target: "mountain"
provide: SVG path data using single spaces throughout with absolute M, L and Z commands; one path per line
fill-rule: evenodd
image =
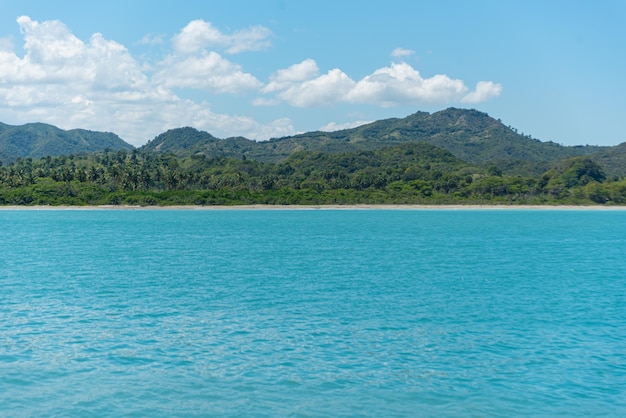
M 163 152 L 181 155 L 192 155 L 199 152 L 203 149 L 207 149 L 211 144 L 219 141 L 219 139 L 206 132 L 189 127 L 185 127 L 169 130 L 159 135 L 153 140 L 144 145 L 141 149 L 145 151 Z
M 384 147 L 410 143 L 427 143 L 451 152 L 454 156 L 472 165 L 485 168 L 494 167 L 504 174 L 537 176 L 556 166 L 560 162 L 571 158 L 586 156 L 598 163 L 609 177 L 626 177 L 626 143 L 613 147 L 591 146 L 565 146 L 550 142 L 543 142 L 523 134 L 482 112 L 475 110 L 451 108 L 434 113 L 418 112 L 403 118 L 384 119 L 354 128 L 332 132 L 311 132 L 259 142 L 240 137 L 221 139 L 203 131 L 188 127 L 173 129 L 159 135 L 138 149 L 148 153 L 169 153 L 182 157 L 194 155 L 203 155 L 211 157 L 228 157 L 276 163 L 283 161 L 298 151 L 321 152 L 331 154 L 377 150 Z M 134 148 L 112 133 L 94 132 L 80 129 L 65 131 L 50 125 L 36 123 L 19 126 L 12 126 L 0 123 L 0 162 L 7 163 L 26 157 L 36 158 L 50 156 L 86 153 L 105 149 L 116 150 Z
M 182 157 L 197 154 L 250 159 L 266 162 L 280 162 L 297 151 L 310 151 L 333 153 L 370 150 L 410 142 L 423 142 L 448 150 L 455 156 L 470 164 L 495 166 L 509 174 L 537 175 L 546 171 L 553 166 L 555 162 L 574 157 L 596 155 L 611 163 L 610 174 L 626 175 L 626 165 L 618 163 L 626 160 L 626 155 L 619 157 L 617 162 L 610 159 L 612 147 L 586 146 L 569 147 L 550 142 L 543 142 L 519 133 L 485 113 L 474 110 L 450 108 L 436 113 L 418 112 L 407 117 L 381 120 L 354 128 L 332 132 L 312 132 L 258 142 L 239 137 L 235 138 L 218 139 L 207 133 L 190 128 L 173 129 L 156 137 L 140 149 L 151 152 L 167 151 Z
M 419 112 L 402 119 L 389 119 L 375 122 L 352 129 L 329 133 L 304 134 L 295 137 L 282 139 L 277 141 L 301 143 L 303 141 L 322 144 L 326 148 L 334 142 L 334 147 L 339 142 L 344 142 L 360 148 L 374 148 L 406 142 L 425 142 L 447 150 L 457 157 L 471 164 L 482 165 L 486 164 L 499 166 L 509 171 L 528 171 L 536 173 L 545 171 L 553 161 L 600 152 L 604 147 L 585 146 L 581 147 L 567 147 L 551 142 L 542 142 L 519 133 L 480 111 L 450 108 L 445 110 L 431 114 L 424 112 Z
M 165 152 L 174 154 L 180 157 L 184 157 L 198 154 L 210 156 L 231 157 L 240 159 L 245 156 L 257 160 L 265 162 L 277 162 L 285 158 L 292 153 L 288 153 L 279 155 L 274 151 L 265 152 L 267 143 L 254 141 L 241 137 L 234 137 L 223 139 L 219 139 L 206 132 L 189 127 L 183 127 L 170 130 L 159 135 L 138 149 L 144 152 Z
M 613 147 L 609 147 L 593 153 L 588 156 L 599 164 L 608 176 L 626 177 L 626 142 L 625 142 Z
M 18 158 L 34 158 L 92 152 L 107 149 L 116 150 L 121 149 L 132 150 L 133 146 L 125 142 L 115 134 L 108 132 L 98 132 L 80 129 L 64 130 L 51 125 L 40 123 L 32 123 L 19 126 L 14 126 L 0 123 L 0 162 L 5 163 L 13 162 Z

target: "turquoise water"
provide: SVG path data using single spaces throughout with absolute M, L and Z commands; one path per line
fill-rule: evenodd
M 237 210 L 35 211 L 0 211 L 0 416 L 132 416 L 137 417 L 212 416 L 626 416 L 626 211 L 454 210 L 296 210 L 274 211 Z

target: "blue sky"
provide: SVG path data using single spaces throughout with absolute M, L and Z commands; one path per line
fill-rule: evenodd
M 535 138 L 570 145 L 614 145 L 626 141 L 626 131 L 623 127 L 626 91 L 626 0 L 582 1 L 384 1 L 318 0 L 309 2 L 290 0 L 169 1 L 111 0 L 107 2 L 0 0 L 0 122 L 17 125 L 29 122 L 47 122 L 65 129 L 81 128 L 112 131 L 134 145 L 141 145 L 167 129 L 190 125 L 219 137 L 240 136 L 261 140 L 313 130 L 342 128 L 390 117 L 403 117 L 420 110 L 432 112 L 450 107 L 477 108 Z

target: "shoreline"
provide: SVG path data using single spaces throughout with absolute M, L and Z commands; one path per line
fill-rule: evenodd
M 603 206 L 587 205 L 583 206 L 569 205 L 488 205 L 418 205 L 368 204 L 342 205 L 260 205 L 206 206 L 189 205 L 155 206 L 109 205 L 87 206 L 24 206 L 18 205 L 0 206 L 0 211 L 29 210 L 45 210 L 49 211 L 60 210 L 162 210 L 240 210 L 592 210 L 615 211 L 626 211 L 626 206 Z

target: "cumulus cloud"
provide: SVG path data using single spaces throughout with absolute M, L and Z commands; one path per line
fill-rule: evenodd
M 23 39 L 24 56 L 18 56 L 9 38 L 0 43 L 0 120 L 7 123 L 24 123 L 30 121 L 47 122 L 66 129 L 80 127 L 97 130 L 113 131 L 134 145 L 140 145 L 166 129 L 188 125 L 207 130 L 218 136 L 244 135 L 251 138 L 260 139 L 291 134 L 294 130 L 289 121 L 284 119 L 262 124 L 247 116 L 219 114 L 211 110 L 208 102 L 187 100 L 179 97 L 173 88 L 188 88 L 222 94 L 236 94 L 260 88 L 263 84 L 238 65 L 225 59 L 215 52 L 199 51 L 194 55 L 170 56 L 152 66 L 139 63 L 124 46 L 97 33 L 85 42 L 76 37 L 65 24 L 59 21 L 37 22 L 26 16 L 16 19 Z M 227 41 L 227 47 L 234 51 L 252 43 L 253 31 L 235 33 L 236 41 Z M 147 36 L 146 43 L 156 38 Z
M 338 103 L 348 94 L 355 83 L 345 73 L 338 69 L 333 69 L 327 73 L 311 79 L 300 82 L 291 83 L 277 95 L 277 97 L 295 107 L 313 107 L 326 106 Z
M 267 106 L 283 104 L 304 108 L 351 104 L 382 106 L 461 103 L 476 103 L 491 99 L 501 94 L 502 86 L 492 81 L 479 81 L 472 91 L 463 81 L 442 74 L 424 78 L 415 68 L 403 62 L 393 63 L 356 80 L 339 68 L 322 71 L 314 59 L 307 59 L 274 72 L 265 83 L 236 63 L 222 55 L 269 47 L 271 33 L 267 28 L 255 26 L 228 34 L 223 33 L 208 22 L 198 20 L 190 22 L 172 40 L 172 44 L 159 44 L 161 37 L 148 35 L 139 43 L 163 48 L 153 61 L 139 62 L 125 46 L 96 33 L 86 40 L 78 39 L 63 22 L 55 20 L 39 22 L 23 15 L 17 19 L 23 43 L 23 55 L 17 55 L 15 45 L 21 41 L 10 38 L 0 38 L 0 121 L 15 124 L 36 121 L 51 123 L 62 128 L 82 128 L 113 131 L 132 144 L 139 145 L 167 129 L 187 125 L 206 130 L 219 137 L 241 135 L 255 139 L 285 136 L 296 132 L 289 119 L 281 118 L 263 124 L 248 116 L 225 114 L 214 111 L 209 100 L 218 95 L 248 95 L 245 99 L 256 97 L 252 104 Z M 355 122 L 349 125 L 328 124 L 322 129 L 331 130 L 357 126 L 363 122 Z M 396 57 L 408 56 L 412 51 L 398 49 L 392 54 Z
M 184 126 L 190 126 L 210 132 L 219 137 L 241 136 L 258 140 L 266 140 L 272 137 L 291 135 L 295 132 L 290 120 L 286 118 L 281 118 L 268 123 L 260 123 L 250 116 L 221 114 L 213 112 L 207 103 L 198 103 L 188 100 L 176 100 L 168 103 L 163 107 L 151 109 L 156 113 L 153 118 L 162 122 L 161 126 L 152 132 L 150 136 L 154 136 L 168 129 Z
M 436 75 L 425 80 L 416 69 L 405 63 L 394 64 L 389 67 L 378 69 L 371 75 L 365 77 L 357 83 L 347 97 L 348 101 L 357 103 L 380 104 L 384 106 L 391 106 L 404 104 L 421 103 L 433 104 L 449 102 L 464 96 L 468 89 L 461 80 L 454 80 L 444 75 Z
M 205 90 L 215 93 L 241 93 L 260 88 L 263 84 L 252 75 L 244 72 L 240 66 L 229 61 L 215 52 L 204 52 L 197 56 L 188 56 L 182 59 L 171 57 L 161 64 L 162 69 L 154 76 L 154 81 L 167 87 L 191 88 Z
M 25 57 L 18 57 L 13 50 L 0 52 L 0 115 L 11 120 L 44 121 L 68 128 L 89 127 L 93 129 L 114 130 L 118 128 L 123 117 L 119 112 L 126 111 L 133 113 L 129 107 L 138 107 L 144 104 L 172 100 L 172 94 L 166 90 L 151 87 L 148 78 L 124 46 L 115 42 L 104 39 L 98 32 L 86 43 L 75 37 L 61 21 L 36 22 L 23 15 L 17 19 L 24 42 Z M 126 128 L 122 125 L 119 133 L 124 134 Z
M 497 97 L 501 94 L 502 90 L 502 85 L 488 81 L 482 81 L 477 83 L 475 90 L 467 94 L 462 100 L 462 102 L 467 103 L 477 103 L 481 102 Z
M 319 75 L 319 69 L 316 62 L 311 59 L 306 59 L 300 63 L 292 65 L 288 68 L 279 70 L 270 76 L 270 82 L 264 87 L 263 92 L 267 93 L 287 89 L 295 83 L 307 81 L 312 79 Z
M 256 123 L 247 133 L 243 131 L 240 135 L 249 137 L 253 137 L 259 140 L 267 140 L 273 138 L 278 138 L 293 135 L 296 133 L 294 126 L 289 118 L 281 118 L 264 125 Z M 253 132 L 255 136 L 252 136 Z
M 21 59 L 12 51 L 0 52 L 0 79 L 4 83 L 21 83 L 66 84 L 78 88 L 87 84 L 93 87 L 100 87 L 108 89 L 136 88 L 147 82 L 147 78 L 124 46 L 113 41 L 105 40 L 100 33 L 94 34 L 86 44 L 72 34 L 61 21 L 48 21 L 41 23 L 32 20 L 28 17 L 22 16 L 17 19 L 24 41 L 25 56 Z
M 333 104 L 339 99 L 350 91 L 354 83 L 345 73 L 338 69 L 333 69 L 320 76 L 317 64 L 313 59 L 307 59 L 302 62 L 277 71 L 270 76 L 270 82 L 262 89 L 264 93 L 277 92 L 277 99 L 257 99 L 254 103 L 258 105 L 264 105 L 275 104 L 283 101 L 297 107 L 312 107 Z
M 388 67 L 381 68 L 356 82 L 339 69 L 334 69 L 325 74 L 320 75 L 317 65 L 314 60 L 306 60 L 301 63 L 276 72 L 271 77 L 271 81 L 262 92 L 276 94 L 275 99 L 257 100 L 256 104 L 271 104 L 283 101 L 298 107 L 309 107 L 333 105 L 338 103 L 367 104 L 385 106 L 432 104 L 442 104 L 454 102 L 476 103 L 498 96 L 502 89 L 501 85 L 491 82 L 482 81 L 477 84 L 476 90 L 470 91 L 462 80 L 450 78 L 446 75 L 436 75 L 427 79 L 407 63 L 393 63 Z
M 193 20 L 182 29 L 172 40 L 174 47 L 178 53 L 191 54 L 207 48 L 220 48 L 231 54 L 236 54 L 245 51 L 249 51 L 260 50 L 268 48 L 271 44 L 270 38 L 271 32 L 268 28 L 259 25 L 237 31 L 230 35 L 223 33 L 209 22 L 202 20 Z

